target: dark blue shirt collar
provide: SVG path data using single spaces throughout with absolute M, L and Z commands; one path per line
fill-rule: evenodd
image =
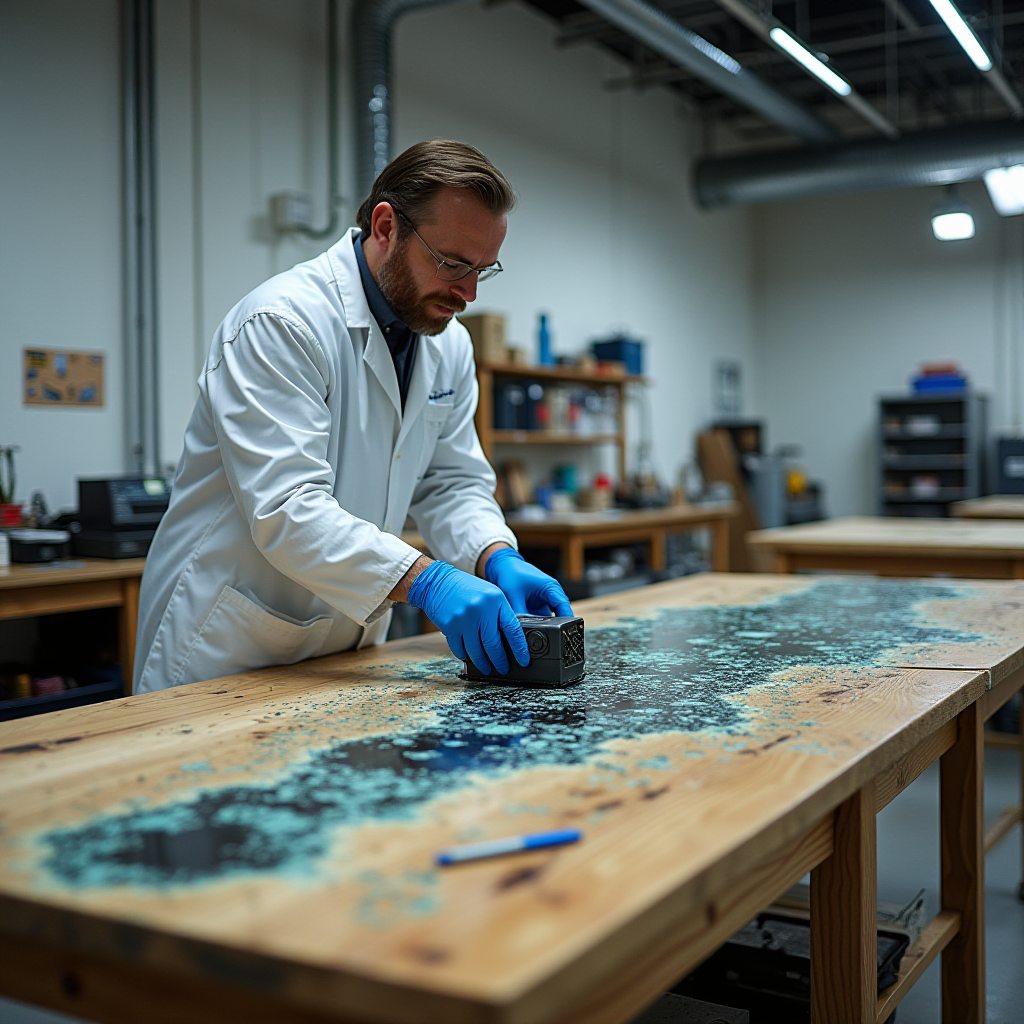
M 363 288 L 371 314 L 379 325 L 391 347 L 396 335 L 406 332 L 411 333 L 408 327 L 396 316 L 368 267 L 362 243 L 369 236 L 365 232 L 354 241 L 354 249 Z

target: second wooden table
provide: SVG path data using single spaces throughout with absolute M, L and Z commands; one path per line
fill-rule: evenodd
M 730 501 L 704 505 L 682 505 L 656 509 L 630 511 L 584 512 L 550 515 L 543 520 L 509 519 L 508 524 L 522 545 L 559 548 L 564 578 L 582 581 L 585 567 L 584 554 L 587 548 L 642 543 L 647 545 L 650 568 L 661 571 L 666 567 L 665 548 L 667 534 L 710 528 L 713 532 L 713 568 L 717 571 L 729 571 L 729 521 L 739 514 L 739 503 Z
M 946 519 L 916 519 L 862 516 L 851 516 L 794 526 L 763 530 L 748 535 L 748 543 L 773 555 L 775 571 L 785 573 L 803 570 L 862 571 L 878 575 L 918 577 L 940 575 L 968 578 L 1024 579 L 1024 523 Z

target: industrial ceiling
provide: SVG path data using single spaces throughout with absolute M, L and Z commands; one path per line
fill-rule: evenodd
M 1017 94 L 1024 69 L 1024 0 L 984 4 L 963 0 L 956 5 L 991 58 L 994 67 L 985 74 L 974 65 L 929 0 L 711 0 L 648 0 L 648 4 L 736 60 L 741 66 L 836 130 L 839 141 L 879 138 L 1019 116 L 1023 111 Z M 624 59 L 623 75 L 610 80 L 609 87 L 645 89 L 664 85 L 679 94 L 699 113 L 708 126 L 708 149 L 717 150 L 715 125 L 728 127 L 729 149 L 764 150 L 796 141 L 781 125 L 732 99 L 619 28 L 583 0 L 523 0 L 558 22 L 558 45 L 596 44 Z M 834 93 L 769 40 L 770 27 L 781 26 L 852 86 L 852 95 L 844 98 Z

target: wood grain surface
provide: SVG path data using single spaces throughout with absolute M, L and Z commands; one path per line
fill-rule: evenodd
M 76 558 L 65 562 L 34 564 L 15 564 L 0 568 L 0 590 L 5 590 L 107 580 L 115 580 L 130 577 L 141 577 L 145 564 L 145 558 L 118 559 Z
M 735 500 L 702 505 L 678 505 L 657 509 L 561 513 L 550 514 L 542 520 L 533 520 L 510 517 L 508 524 L 519 538 L 525 539 L 542 534 L 601 533 L 622 528 L 624 532 L 632 528 L 667 527 L 711 523 L 723 518 L 732 518 L 738 515 L 741 507 Z
M 978 521 L 958 519 L 919 519 L 863 516 L 850 516 L 811 523 L 756 531 L 748 536 L 748 543 L 778 551 L 835 553 L 856 552 L 860 554 L 897 555 L 969 556 L 973 558 L 991 558 L 1024 557 L 1024 524 L 1007 521 Z
M 963 518 L 1024 519 L 1024 495 L 991 495 L 983 497 L 950 503 L 950 511 L 952 515 Z
M 991 668 L 1015 657 L 1010 635 L 1024 636 L 1024 610 L 1005 599 L 1016 585 L 709 574 L 577 605 L 587 622 L 588 678 L 579 688 L 552 691 L 463 686 L 439 635 L 0 725 L 0 932 L 15 945 L 23 939 L 62 953 L 31 978 L 21 969 L 0 970 L 0 985 L 11 994 L 104 1014 L 81 993 L 68 1004 L 60 970 L 101 981 L 119 966 L 129 988 L 155 976 L 206 992 L 211 985 L 279 1008 L 279 1018 L 456 1024 L 626 1021 L 769 901 L 832 853 L 832 815 L 862 790 L 873 808 L 876 778 L 885 773 L 987 692 Z M 568 826 L 584 829 L 577 846 L 437 870 L 433 855 L 454 843 Z M 938 651 L 950 665 L 959 650 L 967 670 L 903 668 Z

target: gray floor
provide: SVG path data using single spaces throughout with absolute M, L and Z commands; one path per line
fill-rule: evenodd
M 878 826 L 879 899 L 905 903 L 923 886 L 928 889 L 932 913 L 936 912 L 939 881 L 938 823 L 938 765 L 934 765 L 880 814 Z M 1019 825 L 987 858 L 987 926 L 988 1024 L 1018 1024 L 1024 1017 L 1024 904 L 1016 899 L 1016 888 L 1021 876 L 1021 837 Z M 1015 751 L 990 748 L 986 753 L 986 805 L 991 819 L 1004 804 L 1019 800 L 1019 765 Z M 931 967 L 899 1007 L 898 1024 L 939 1024 L 939 964 Z M 0 999 L 0 1024 L 76 1024 L 72 1018 Z

